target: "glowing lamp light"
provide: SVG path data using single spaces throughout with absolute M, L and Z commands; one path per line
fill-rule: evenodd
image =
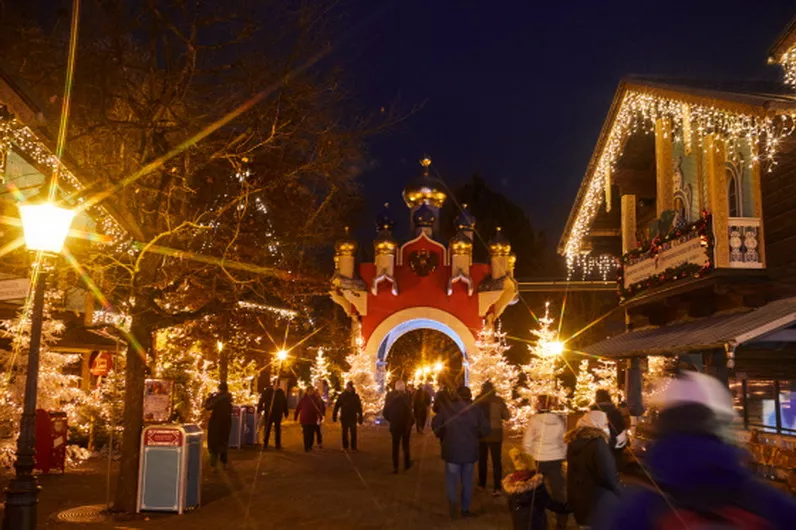
M 427 366 L 426 365 L 423 369 L 423 374 L 425 375 L 429 375 L 431 371 L 431 367 Z
M 20 215 L 23 228 L 25 243 L 28 250 L 55 253 L 60 253 L 62 249 L 73 219 L 75 215 L 74 211 L 56 206 L 49 202 L 41 204 L 27 204 L 19 207 Z
M 222 352 L 224 348 L 224 345 L 222 341 L 217 341 L 217 348 L 218 352 Z
M 557 341 L 546 341 L 543 346 L 543 351 L 546 356 L 559 356 L 563 353 L 564 349 L 564 343 Z
M 288 355 L 288 351 L 284 349 L 280 349 L 276 354 L 276 358 L 281 362 L 285 361 L 287 359 Z
M 444 367 L 442 362 L 441 361 L 437 361 L 434 365 L 434 370 L 436 373 L 440 373 L 443 369 Z

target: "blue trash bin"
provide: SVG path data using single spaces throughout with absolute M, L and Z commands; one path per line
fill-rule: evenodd
M 256 407 L 249 405 L 241 406 L 242 414 L 242 445 L 255 445 L 257 441 L 256 438 L 257 434 Z
M 242 411 L 240 406 L 234 405 L 233 404 L 231 418 L 231 427 L 228 447 L 237 449 L 241 448 L 243 433 Z
M 200 504 L 202 468 L 201 462 L 203 435 L 202 429 L 197 425 L 159 425 L 146 427 L 142 433 L 141 454 L 139 477 L 137 511 L 154 511 L 175 512 L 182 514 L 185 510 L 197 508 Z

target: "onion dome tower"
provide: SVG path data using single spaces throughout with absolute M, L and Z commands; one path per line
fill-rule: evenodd
M 409 182 L 403 190 L 403 198 L 412 215 L 411 220 L 412 231 L 417 235 L 424 231 L 430 238 L 437 232 L 438 226 L 439 212 L 447 197 L 444 184 L 438 179 L 431 177 L 429 168 L 431 163 L 431 159 L 427 157 L 420 161 L 423 168 L 421 175 Z M 431 220 L 431 225 L 418 225 L 418 219 L 426 223 Z M 424 211 L 417 219 L 415 214 L 424 207 Z
M 465 202 L 462 206 L 461 211 L 454 221 L 457 231 L 463 231 L 470 239 L 472 242 L 474 239 L 474 233 L 476 225 L 476 219 L 468 210 L 468 206 Z
M 350 236 L 349 227 L 345 227 L 345 237 L 335 242 L 335 269 L 338 274 L 346 278 L 353 278 L 355 274 L 355 268 L 356 254 L 358 246 L 357 242 Z
M 490 256 L 492 278 L 496 279 L 509 275 L 510 266 L 511 244 L 502 232 L 502 227 L 497 227 L 495 235 L 490 240 L 488 244 Z
M 392 234 L 392 229 L 394 225 L 394 221 L 389 211 L 389 203 L 385 203 L 383 209 L 377 214 L 376 219 L 377 236 L 374 241 L 374 262 L 376 270 L 376 274 L 372 282 L 371 289 L 373 295 L 377 295 L 379 284 L 383 282 L 391 283 L 391 289 L 393 296 L 398 294 L 397 286 L 394 275 L 395 269 L 396 255 L 398 244 Z
M 474 290 L 471 274 L 473 242 L 464 230 L 459 229 L 449 243 L 449 251 L 451 258 L 451 275 L 448 282 L 447 294 L 450 296 L 453 292 L 453 285 L 457 282 L 465 283 L 467 286 L 468 295 L 472 295 Z

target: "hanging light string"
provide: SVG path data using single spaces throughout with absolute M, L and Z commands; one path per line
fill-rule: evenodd
M 656 119 L 670 119 L 672 126 L 673 141 L 690 144 L 694 139 L 700 148 L 706 149 L 704 141 L 709 134 L 717 134 L 725 141 L 729 158 L 735 158 L 743 148 L 748 147 L 752 153 L 748 164 L 766 163 L 769 173 L 775 162 L 775 156 L 782 140 L 793 132 L 796 121 L 796 112 L 755 112 L 754 107 L 737 105 L 732 109 L 719 107 L 678 98 L 675 92 L 638 87 L 626 89 L 591 175 L 586 176 L 586 185 L 573 222 L 566 237 L 564 253 L 569 263 L 581 254 L 584 238 L 589 234 L 591 226 L 603 203 L 606 181 L 615 170 L 618 160 L 622 156 L 627 139 L 637 133 L 654 134 Z M 692 132 L 693 138 L 684 138 L 683 130 Z
M 785 52 L 780 60 L 784 73 L 784 80 L 785 84 L 796 90 L 796 45 Z

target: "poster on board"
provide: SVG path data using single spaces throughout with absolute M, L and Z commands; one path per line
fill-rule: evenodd
M 171 380 L 157 379 L 147 379 L 145 382 L 144 401 L 143 405 L 144 421 L 148 423 L 161 423 L 169 421 L 171 416 L 173 383 Z

